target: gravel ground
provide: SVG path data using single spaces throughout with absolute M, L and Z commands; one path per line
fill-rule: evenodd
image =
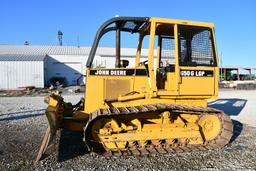
M 34 162 L 35 157 L 39 148 L 44 132 L 47 126 L 47 122 L 43 112 L 47 105 L 43 103 L 43 97 L 20 97 L 16 98 L 12 97 L 4 98 L 0 98 L 0 170 L 184 170 L 192 169 L 199 170 L 256 170 L 256 128 L 254 122 L 245 123 L 255 108 L 253 104 L 254 97 L 250 91 L 245 105 L 238 105 L 236 102 L 232 101 L 233 106 L 239 106 L 239 110 L 236 108 L 235 112 L 239 111 L 239 114 L 232 116 L 234 125 L 234 135 L 230 144 L 222 150 L 215 151 L 197 152 L 173 154 L 155 155 L 139 157 L 132 157 L 107 158 L 91 153 L 87 153 L 82 141 L 82 135 L 79 133 L 73 133 L 66 131 L 61 131 L 61 142 L 58 151 L 36 164 Z M 247 93 L 239 91 L 220 92 L 220 100 L 228 99 L 245 99 Z M 225 109 L 229 108 L 231 102 L 225 103 L 218 101 L 210 103 L 210 106 Z M 74 103 L 78 101 L 82 95 L 65 96 L 66 100 Z M 245 113 L 252 109 L 248 117 Z M 243 114 L 247 119 L 242 119 Z M 246 109 L 246 112 L 242 112 Z

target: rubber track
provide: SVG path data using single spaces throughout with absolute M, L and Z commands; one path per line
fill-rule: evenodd
M 187 113 L 200 115 L 202 116 L 206 114 L 213 114 L 217 115 L 220 119 L 222 123 L 222 127 L 220 132 L 218 136 L 214 139 L 210 141 L 205 141 L 205 143 L 200 145 L 181 144 L 181 143 L 177 144 L 151 145 L 146 145 L 143 149 L 139 146 L 134 146 L 131 148 L 121 149 L 117 151 L 112 151 L 106 148 L 103 155 L 108 156 L 134 155 L 145 155 L 159 153 L 177 153 L 182 152 L 201 151 L 222 148 L 227 144 L 228 144 L 233 134 L 233 125 L 230 117 L 224 114 L 223 111 L 211 108 L 205 107 L 194 107 L 182 105 L 178 105 L 157 103 L 158 104 L 151 104 L 139 106 L 127 107 L 122 107 L 106 109 L 101 109 L 97 110 L 91 114 L 87 123 L 84 129 L 84 139 L 86 144 L 92 152 L 94 148 L 98 148 L 93 144 L 97 144 L 93 140 L 89 140 L 86 136 L 90 132 L 90 128 L 96 119 L 99 119 L 105 117 L 113 116 L 117 115 L 142 114 L 146 112 L 159 111 L 159 112 L 168 110 L 168 111 L 176 113 Z

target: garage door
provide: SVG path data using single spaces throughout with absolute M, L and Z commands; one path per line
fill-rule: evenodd
M 77 84 L 77 80 L 81 75 L 82 71 L 82 67 L 81 63 L 71 62 L 67 62 L 61 63 L 57 62 L 53 64 L 53 67 L 52 67 L 50 72 L 54 74 L 54 75 L 51 76 L 60 77 L 65 77 L 68 85 L 75 85 Z

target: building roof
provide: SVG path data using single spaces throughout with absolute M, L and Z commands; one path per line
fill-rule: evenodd
M 54 55 L 86 55 L 89 53 L 90 49 L 90 47 L 86 47 L 68 46 L 59 46 L 41 45 L 0 45 L 0 54 L 33 54 Z
M 252 67 L 248 67 L 234 66 L 221 66 L 223 67 L 219 67 L 223 69 L 234 70 L 240 69 L 249 70 L 256 70 L 256 68 Z
M 0 54 L 0 61 L 44 61 L 45 57 L 45 55 L 41 54 Z
M 0 45 L 0 54 L 25 54 L 36 55 L 40 54 L 45 55 L 76 55 L 85 56 L 89 55 L 91 47 L 85 47 L 81 46 L 81 47 L 74 46 L 70 46 L 42 45 Z M 96 54 L 96 55 L 107 56 L 115 56 L 115 48 L 107 47 L 98 47 Z M 133 57 L 136 53 L 136 49 L 134 48 L 122 48 L 121 51 L 122 56 L 127 57 Z M 143 48 L 140 55 L 146 57 L 148 52 L 148 50 Z

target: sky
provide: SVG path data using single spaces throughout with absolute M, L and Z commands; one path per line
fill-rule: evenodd
M 57 45 L 57 31 L 60 30 L 63 32 L 63 45 L 70 45 L 91 46 L 96 32 L 100 25 L 107 20 L 117 15 L 122 16 L 139 16 L 156 17 L 210 22 L 215 24 L 218 54 L 222 54 L 223 65 L 228 66 L 233 66 L 256 67 L 256 11 L 256 0 L 216 0 L 212 1 L 208 0 L 185 0 L 181 1 L 177 0 L 130 0 L 126 1 L 110 0 L 105 1 L 95 0 L 29 0 L 0 0 L 0 44 L 23 44 L 26 40 L 32 45 Z M 128 47 L 135 47 L 138 45 L 128 39 L 125 40 Z M 101 46 L 111 46 L 112 42 L 106 40 Z

